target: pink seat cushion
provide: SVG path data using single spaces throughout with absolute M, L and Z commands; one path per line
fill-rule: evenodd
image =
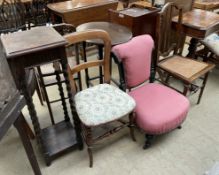
M 179 93 L 165 86 L 158 84 L 152 83 L 150 84 L 146 84 L 134 90 L 129 93 L 136 101 L 136 106 L 135 110 L 136 114 L 136 122 L 139 127 L 149 134 L 160 134 L 168 132 L 174 129 L 180 125 L 185 119 L 189 109 L 189 103 L 188 99 Z
M 115 46 L 112 50 L 115 55 L 123 62 L 125 74 L 125 78 L 128 89 L 129 88 L 136 86 L 149 79 L 150 74 L 151 60 L 151 55 L 154 44 L 153 40 L 150 35 L 142 35 L 132 38 L 129 42 Z

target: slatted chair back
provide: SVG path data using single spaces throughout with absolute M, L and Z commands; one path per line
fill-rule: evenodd
M 26 24 L 25 17 L 26 13 L 25 8 L 23 4 L 20 0 L 3 0 L 0 6 L 0 33 L 4 33 L 13 32 L 17 31 L 21 29 L 23 30 L 27 28 L 26 27 L 25 22 Z
M 162 9 L 158 16 L 157 23 L 156 40 L 155 45 L 156 43 L 156 48 L 157 56 L 156 54 L 157 60 L 158 62 L 161 56 L 165 57 L 171 54 L 172 51 L 175 54 L 181 53 L 181 41 L 182 37 L 181 33 L 182 17 L 182 8 L 180 8 L 176 5 L 173 3 L 167 3 Z M 172 19 L 175 15 L 177 12 L 178 16 L 178 24 L 175 30 L 173 27 L 172 24 Z
M 77 93 L 77 89 L 75 81 L 73 78 L 74 74 L 76 74 L 82 71 L 83 70 L 93 67 L 102 66 L 104 71 L 104 83 L 110 83 L 110 68 L 109 64 L 110 60 L 111 42 L 110 37 L 108 33 L 102 30 L 89 30 L 85 32 L 76 32 L 65 36 L 65 38 L 68 42 L 69 45 L 71 45 L 79 43 L 84 41 L 89 40 L 99 39 L 103 41 L 104 49 L 104 56 L 102 60 L 95 59 L 97 60 L 93 61 L 88 61 L 75 66 L 71 69 L 69 68 L 70 81 L 72 89 L 73 94 L 75 94 Z
M 46 24 L 49 20 L 47 6 L 47 4 L 51 1 L 47 0 L 32 0 L 31 9 L 30 7 L 29 14 L 29 19 L 30 17 L 29 22 L 30 24 L 28 25 L 39 26 L 46 25 Z
M 194 0 L 165 0 L 165 4 L 170 3 L 168 2 L 172 2 L 179 6 L 181 9 L 182 7 L 183 12 L 184 12 L 192 10 L 193 4 L 194 4 Z

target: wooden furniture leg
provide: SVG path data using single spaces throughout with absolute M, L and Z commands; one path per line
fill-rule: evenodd
M 35 136 L 32 130 L 29 125 L 25 119 L 24 117 L 23 122 L 24 123 L 22 123 L 24 128 L 25 128 L 26 133 L 28 134 L 29 138 L 33 140 L 34 138 L 35 140 Z
M 69 79 L 67 69 L 67 63 L 61 63 L 64 77 L 66 82 L 66 87 L 68 95 L 70 107 L 72 115 L 75 128 L 77 143 L 78 143 L 78 147 L 81 151 L 83 148 L 83 143 L 81 135 L 81 130 L 80 121 L 78 117 L 77 113 L 74 106 L 72 105 L 74 104 L 72 95 L 71 90 L 70 82 Z
M 34 172 L 35 175 L 41 175 L 41 172 L 35 155 L 30 141 L 27 133 L 26 132 L 26 127 L 24 127 L 24 123 L 26 123 L 25 119 L 22 113 L 21 112 L 19 116 L 14 123 L 14 125 L 18 132 L 22 141 L 24 147 L 30 163 Z
M 207 74 L 204 76 L 204 78 L 201 88 L 200 92 L 197 103 L 198 105 L 200 103 L 203 92 L 208 78 L 209 73 L 205 73 Z
M 189 51 L 189 52 L 187 56 L 187 57 L 194 58 L 195 58 L 195 53 L 197 48 L 198 40 L 199 39 L 193 38 L 190 40 L 190 44 L 188 49 Z

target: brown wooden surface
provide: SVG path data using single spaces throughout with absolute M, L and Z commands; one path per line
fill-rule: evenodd
M 30 53 L 38 51 L 38 50 L 47 49 L 60 46 L 67 44 L 63 37 L 61 35 L 57 35 L 57 33 L 53 28 L 49 27 L 39 27 L 34 29 L 23 32 L 17 32 L 12 34 L 14 35 L 3 35 L 1 38 L 5 51 L 7 58 L 15 57 L 26 53 Z
M 48 4 L 47 6 L 51 12 L 55 15 L 60 17 L 62 19 L 62 23 L 63 22 L 75 25 L 73 26 L 77 26 L 80 24 L 93 21 L 108 21 L 108 9 L 116 9 L 118 5 L 118 1 L 116 0 L 71 0 L 73 1 L 68 1 Z
M 132 30 L 133 36 L 135 36 L 143 34 L 150 34 L 153 38 L 155 35 L 156 21 L 156 17 L 159 10 L 155 9 L 150 9 L 152 8 L 146 9 L 142 8 L 138 8 L 132 7 L 134 8 L 130 8 L 122 10 L 117 11 L 113 10 L 110 10 L 109 14 L 110 16 L 110 20 L 111 22 L 120 24 L 125 26 Z
M 215 65 L 213 64 L 206 63 L 204 62 L 186 58 L 182 57 L 176 55 L 176 56 L 170 58 L 163 61 L 162 60 L 160 64 L 159 62 L 159 67 L 166 71 L 167 71 L 172 74 L 174 74 L 175 77 L 182 79 L 187 82 L 190 83 L 191 83 L 198 78 L 214 68 Z
M 132 32 L 126 27 L 118 24 L 107 22 L 90 22 L 88 23 L 82 24 L 77 27 L 76 30 L 79 31 L 84 31 L 92 29 L 98 29 L 106 31 L 110 36 L 112 46 L 113 45 L 115 45 L 127 42 L 128 41 L 132 38 Z M 102 41 L 103 40 L 91 40 L 93 41 L 88 41 L 97 44 L 103 44 Z
M 83 148 L 83 144 L 81 140 L 80 133 L 80 125 L 78 120 L 72 114 L 73 118 L 75 131 L 66 127 L 62 128 L 65 132 L 62 133 L 53 131 L 61 129 L 54 124 L 50 129 L 45 132 L 41 129 L 39 121 L 32 98 L 29 92 L 25 79 L 25 69 L 44 64 L 58 61 L 62 66 L 62 70 L 65 80 L 71 112 L 73 112 L 73 105 L 69 82 L 67 74 L 67 59 L 65 51 L 65 47 L 66 43 L 65 39 L 58 34 L 53 28 L 47 27 L 40 27 L 30 31 L 26 31 L 18 33 L 13 33 L 5 36 L 1 38 L 1 42 L 3 43 L 5 54 L 7 58 L 18 89 L 21 90 L 26 100 L 36 137 L 44 156 L 47 165 L 50 165 L 52 160 L 57 156 L 67 150 L 76 145 L 81 149 Z M 76 132 L 76 140 L 69 142 L 69 135 L 72 135 L 72 132 Z M 69 116 L 64 116 L 64 122 L 69 123 L 64 126 L 71 125 Z M 65 99 L 62 98 L 62 102 L 63 110 L 66 106 Z M 57 137 L 50 137 L 49 134 L 54 135 L 54 133 L 57 133 Z M 40 39 L 39 36 L 43 36 L 42 33 L 44 33 L 44 39 Z M 19 40 L 23 44 L 21 45 L 19 44 Z M 62 141 L 55 139 L 60 139 L 61 137 Z M 64 145 L 57 144 L 55 143 L 60 143 Z M 54 40 L 54 43 L 50 42 Z
M 31 3 L 33 1 L 31 0 L 20 0 L 22 3 L 27 4 Z M 10 3 L 12 2 L 9 0 L 5 0 L 6 1 Z M 4 1 L 2 0 L 0 0 L 0 4 Z
M 195 2 L 193 6 L 195 8 L 206 10 L 214 10 L 219 8 L 219 1 L 217 0 L 201 0 L 203 1 L 198 0 L 196 1 Z
M 197 9 L 193 9 L 195 10 L 189 11 L 183 14 L 182 27 L 183 32 L 190 36 L 194 38 L 201 39 L 203 39 L 210 34 L 219 30 L 219 15 L 215 13 L 203 10 Z M 176 28 L 177 21 L 177 17 L 173 18 L 173 24 Z

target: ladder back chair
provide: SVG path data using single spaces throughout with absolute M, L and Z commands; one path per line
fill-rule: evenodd
M 5 33 L 14 32 L 20 30 L 25 30 L 26 28 L 26 21 L 25 16 L 26 18 L 26 13 L 25 8 L 23 4 L 20 0 L 3 0 L 1 4 L 0 5 L 0 34 Z
M 148 83 L 149 77 L 150 77 L 151 61 L 152 52 L 154 45 L 153 38 L 149 35 L 142 35 L 135 37 L 130 41 L 126 43 L 113 47 L 112 51 L 117 58 L 119 62 L 123 63 L 124 74 L 123 81 L 125 84 L 121 86 L 126 88 L 124 89 L 129 91 L 129 95 L 134 98 L 136 102 L 135 115 L 134 121 L 139 128 L 145 132 L 145 143 L 143 147 L 144 149 L 148 148 L 151 144 L 153 139 L 156 135 L 160 135 L 171 131 L 178 127 L 181 127 L 182 122 L 184 121 L 187 115 L 189 108 L 189 103 L 188 99 L 181 94 L 174 90 L 161 84 L 153 83 Z
M 96 143 L 102 139 L 107 137 L 117 132 L 126 127 L 130 127 L 130 130 L 133 141 L 134 139 L 133 135 L 132 120 L 132 112 L 135 106 L 135 101 L 128 94 L 113 86 L 109 84 L 110 82 L 110 64 L 109 66 L 110 59 L 111 41 L 108 33 L 102 30 L 89 30 L 85 32 L 78 32 L 65 36 L 65 37 L 69 44 L 75 44 L 84 41 L 94 39 L 99 39 L 103 41 L 104 45 L 104 56 L 102 60 L 97 59 L 93 61 L 88 61 L 75 66 L 71 70 L 69 67 L 69 76 L 74 97 L 75 111 L 75 116 L 78 116 L 81 122 L 82 132 L 86 145 L 87 144 L 90 163 L 90 167 L 94 166 L 93 165 L 93 161 L 92 148 Z M 104 83 L 93 86 L 78 92 L 75 82 L 72 75 L 85 70 L 92 67 L 98 67 L 103 65 L 104 79 Z M 110 125 L 114 128 L 109 128 L 102 134 L 98 133 L 97 137 L 93 131 L 98 128 L 103 127 L 105 128 Z M 126 121 L 122 118 L 126 116 L 129 115 L 129 121 Z
M 215 65 L 208 63 L 180 56 L 182 51 L 181 52 L 180 46 L 182 33 L 181 29 L 182 21 L 182 9 L 173 3 L 167 3 L 159 14 L 158 19 L 156 43 L 156 52 L 155 56 L 156 64 L 156 68 L 158 72 L 163 83 L 168 84 L 170 76 L 182 81 L 184 86 L 183 94 L 186 96 L 188 91 L 195 92 L 198 88 L 200 91 L 198 99 L 197 104 L 199 104 L 206 84 L 208 77 L 209 72 L 213 69 Z M 177 12 L 178 10 L 178 24 L 176 28 L 177 40 L 170 38 L 173 36 L 172 33 L 173 30 L 172 23 L 173 14 Z M 203 80 L 200 86 L 194 84 L 197 79 Z

